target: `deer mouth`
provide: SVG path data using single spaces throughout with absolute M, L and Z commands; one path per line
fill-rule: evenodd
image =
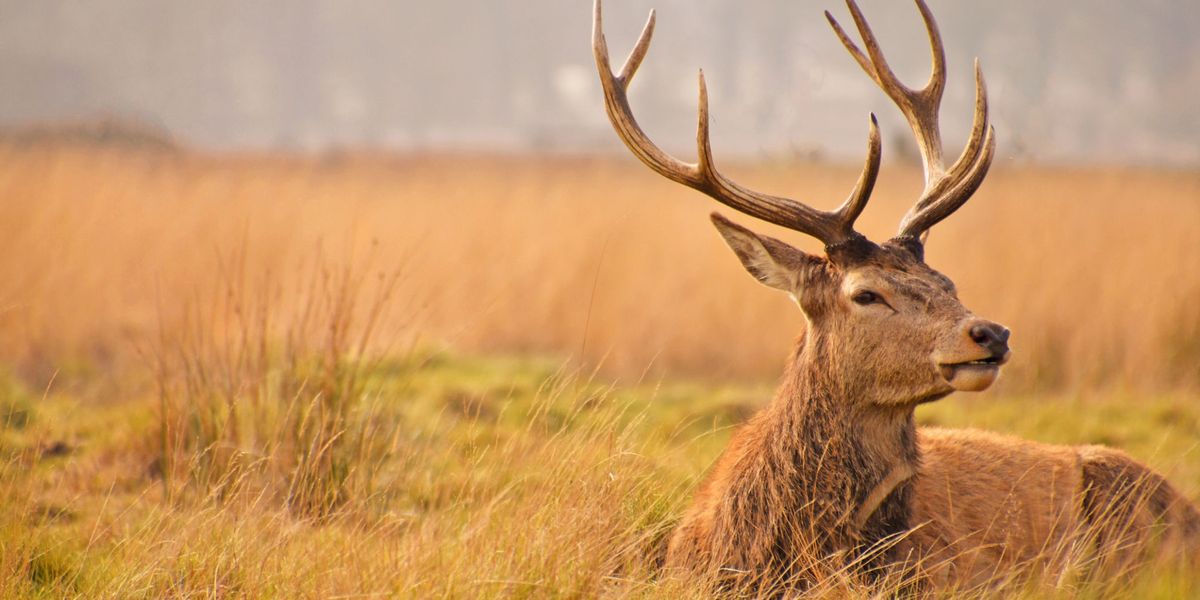
M 945 363 L 939 364 L 939 369 L 942 376 L 951 386 L 960 391 L 982 391 L 991 385 L 998 376 L 1000 367 L 1007 362 L 1010 352 L 999 355 L 993 355 L 979 359 L 954 363 Z

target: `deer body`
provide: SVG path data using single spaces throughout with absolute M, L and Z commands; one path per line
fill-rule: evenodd
M 928 575 L 943 584 L 978 585 L 1013 573 L 1023 567 L 1046 566 L 1061 570 L 1071 557 L 1073 543 L 1080 532 L 1079 501 L 1083 480 L 1078 454 L 1073 448 L 1047 445 L 975 430 L 948 430 L 924 427 L 918 434 L 924 458 L 918 478 L 910 513 L 910 525 L 914 529 L 900 545 L 924 561 Z
M 855 1 L 846 2 L 867 51 L 860 50 L 828 12 L 835 33 L 861 67 L 899 107 L 914 132 L 925 173 L 925 188 L 892 239 L 876 245 L 852 227 L 868 201 L 880 166 L 881 140 L 872 114 L 864 169 L 848 198 L 835 211 L 821 211 L 794 200 L 760 193 L 735 183 L 717 171 L 709 142 L 707 93 L 701 74 L 696 163 L 685 163 L 658 149 L 633 118 L 626 92 L 648 49 L 654 25 L 654 13 L 619 74 L 611 69 L 597 0 L 594 18 L 593 47 L 609 116 L 619 136 L 639 159 L 661 175 L 702 192 L 738 211 L 817 238 L 825 244 L 825 256 L 808 254 L 781 241 L 752 232 L 714 213 L 713 224 L 750 274 L 761 283 L 791 295 L 806 317 L 806 327 L 774 400 L 737 432 L 707 477 L 668 544 L 666 564 L 670 568 L 707 576 L 735 588 L 763 591 L 800 589 L 848 566 L 869 576 L 896 570 L 915 573 L 939 587 L 986 585 L 1029 569 L 1057 572 L 1077 565 L 1124 565 L 1147 556 L 1157 526 L 1167 547 L 1200 554 L 1200 512 L 1161 477 L 1118 451 L 1097 447 L 1052 446 L 975 431 L 918 430 L 914 425 L 914 408 L 956 392 L 988 389 L 1009 357 L 1008 329 L 977 317 L 963 306 L 951 281 L 924 263 L 924 243 L 929 229 L 961 207 L 979 187 L 990 166 L 995 146 L 982 73 L 976 60 L 976 105 L 971 135 L 956 162 L 944 165 L 938 113 L 946 78 L 944 49 L 932 14 L 922 0 L 916 0 L 932 46 L 933 74 L 924 88 L 913 90 L 896 79 Z
M 983 431 L 922 428 L 917 435 L 923 455 L 922 467 L 914 482 L 910 518 L 910 529 L 897 552 L 921 559 L 927 580 L 939 587 L 981 587 L 1027 572 L 1059 573 L 1072 569 L 1116 573 L 1147 560 L 1180 558 L 1200 566 L 1200 511 L 1160 475 L 1118 450 L 1100 446 L 1065 446 L 1044 444 Z

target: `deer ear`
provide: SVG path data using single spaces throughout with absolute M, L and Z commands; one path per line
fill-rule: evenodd
M 750 274 L 763 284 L 790 293 L 799 292 L 806 269 L 816 261 L 821 260 L 776 239 L 757 234 L 733 222 L 717 213 L 712 213 L 711 218 L 716 228 Z

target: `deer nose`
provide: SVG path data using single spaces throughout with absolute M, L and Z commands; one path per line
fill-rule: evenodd
M 1001 325 L 987 321 L 976 321 L 969 325 L 968 334 L 973 341 L 996 356 L 1003 356 L 1009 352 L 1008 342 L 1010 331 Z

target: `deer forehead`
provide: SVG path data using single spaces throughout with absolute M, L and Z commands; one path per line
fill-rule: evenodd
M 909 270 L 893 269 L 886 269 L 874 266 L 868 266 L 848 271 L 842 279 L 841 292 L 848 296 L 864 290 L 904 297 L 919 303 L 928 305 L 936 299 L 954 298 L 955 293 L 953 285 L 948 278 L 930 269 Z

